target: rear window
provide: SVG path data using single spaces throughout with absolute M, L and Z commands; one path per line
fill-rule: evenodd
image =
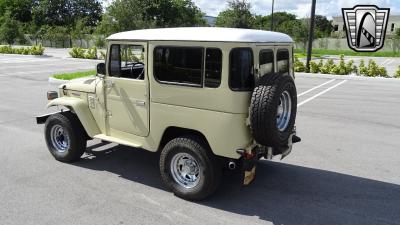
M 254 87 L 253 64 L 253 54 L 251 48 L 237 48 L 231 50 L 230 57 L 230 72 L 229 85 L 232 90 L 241 91 L 246 91 L 250 90 Z
M 260 72 L 261 76 L 268 75 L 274 73 L 274 53 L 272 50 L 268 49 L 269 50 L 261 50 L 260 53 L 259 57 L 260 67 Z
M 277 53 L 277 65 L 278 73 L 282 75 L 289 75 L 289 51 L 286 49 L 279 49 Z
M 222 64 L 222 52 L 220 49 L 214 48 L 207 48 L 206 50 L 206 54 L 205 59 L 206 57 L 205 64 L 205 87 L 213 88 L 217 88 L 219 87 L 221 82 Z
M 202 86 L 202 76 L 203 54 L 203 48 L 197 47 L 166 47 L 156 47 L 154 51 L 154 73 L 155 77 L 159 82 L 164 83 L 170 83 L 183 84 L 195 86 Z

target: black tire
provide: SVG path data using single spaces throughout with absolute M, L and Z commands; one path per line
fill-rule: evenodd
M 61 112 L 63 113 L 52 114 L 47 120 L 45 126 L 45 137 L 46 143 L 50 152 L 56 160 L 63 162 L 71 162 L 79 160 L 81 156 L 82 156 L 86 149 L 87 139 L 86 137 L 87 135 L 82 126 L 79 120 L 75 115 L 70 112 Z M 64 142 L 67 143 L 63 149 L 57 146 L 54 136 L 50 133 L 56 129 L 62 127 L 62 133 L 67 135 L 62 135 L 62 139 L 68 139 Z
M 220 165 L 204 140 L 193 136 L 189 136 L 183 137 L 176 138 L 167 143 L 163 149 L 160 156 L 160 170 L 162 181 L 175 195 L 184 199 L 194 201 L 202 200 L 215 192 L 219 185 L 222 169 Z M 172 173 L 171 165 L 173 157 L 180 153 L 184 153 L 188 154 L 196 160 L 200 169 L 200 177 L 196 186 L 189 188 L 185 187 L 175 180 Z
M 293 130 L 295 122 L 297 110 L 297 93 L 295 84 L 293 79 L 291 76 L 285 75 L 275 74 L 261 77 L 257 85 L 252 94 L 250 112 L 250 126 L 254 139 L 261 145 L 273 147 L 279 147 L 287 145 L 289 137 Z M 283 130 L 278 129 L 277 122 L 277 113 L 280 102 L 280 98 L 283 92 L 289 93 L 291 101 L 291 107 L 290 118 L 285 129 Z

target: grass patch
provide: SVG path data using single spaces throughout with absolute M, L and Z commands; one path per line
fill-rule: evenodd
M 89 70 L 91 71 L 78 72 L 70 73 L 56 74 L 51 77 L 53 77 L 57 79 L 66 80 L 70 80 L 78 78 L 86 77 L 91 76 L 96 74 L 96 71 L 94 70 Z
M 313 57 L 319 57 L 325 55 L 342 55 L 342 54 L 346 56 L 361 56 L 380 57 L 400 57 L 400 52 L 387 51 L 369 52 L 356 52 L 352 50 L 337 50 L 317 49 L 313 49 L 312 54 Z M 297 54 L 299 58 L 303 58 L 306 57 L 306 52 L 302 49 L 295 49 L 295 53 Z

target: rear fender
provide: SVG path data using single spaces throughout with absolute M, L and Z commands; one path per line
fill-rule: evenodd
M 101 133 L 100 130 L 97 125 L 96 121 L 95 121 L 87 103 L 81 99 L 77 98 L 69 97 L 60 97 L 62 98 L 58 98 L 51 101 L 47 104 L 47 108 L 49 108 L 55 106 L 64 106 L 68 108 L 76 114 L 88 135 L 93 138 L 96 135 Z

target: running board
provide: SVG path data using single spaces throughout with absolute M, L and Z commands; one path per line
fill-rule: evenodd
M 134 143 L 130 141 L 128 141 L 121 139 L 109 136 L 102 134 L 97 134 L 99 135 L 95 135 L 94 138 L 110 142 L 119 144 L 136 148 L 140 148 L 143 146 L 140 144 Z

